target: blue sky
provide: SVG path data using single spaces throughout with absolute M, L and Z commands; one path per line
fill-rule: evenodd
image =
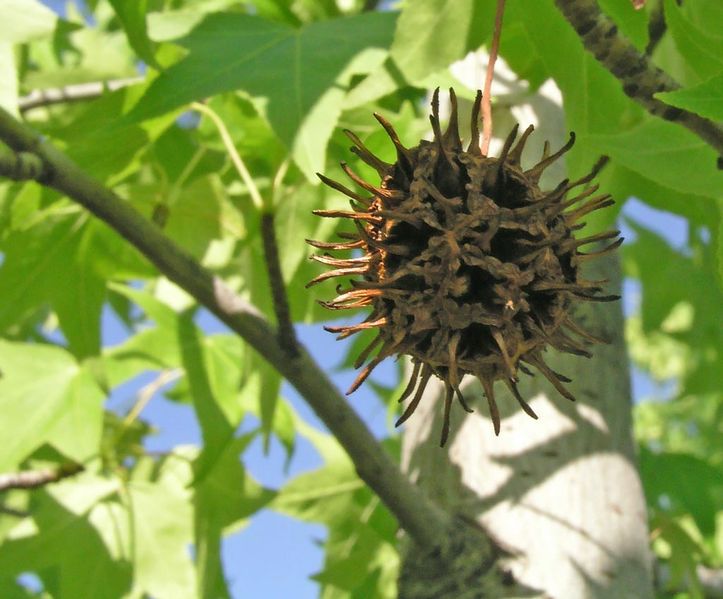
M 254 516 L 248 528 L 225 539 L 223 556 L 233 596 L 239 598 L 264 598 L 293 597 L 297 599 L 310 599 L 318 596 L 318 585 L 308 577 L 322 568 L 323 553 L 319 545 L 326 538 L 323 526 L 302 523 L 266 509 Z M 266 487 L 278 488 L 290 477 L 320 466 L 320 458 L 308 442 L 299 437 L 295 455 L 285 471 L 285 455 L 278 441 L 272 441 L 269 453 L 264 453 L 261 440 L 256 440 L 244 455 L 246 465 L 251 474 Z M 199 444 L 200 435 L 192 407 L 165 400 L 161 391 L 156 395 L 143 412 L 143 417 L 158 429 L 158 434 L 148 440 L 147 449 L 162 451 L 168 450 L 180 444 Z M 685 247 L 687 240 L 687 223 L 683 218 L 651 208 L 636 200 L 631 200 L 625 206 L 621 216 L 630 218 L 659 233 L 675 248 Z M 346 350 L 318 325 L 297 327 L 300 338 L 322 365 L 330 372 L 335 383 L 341 390 L 346 389 L 355 375 L 350 371 L 335 372 L 336 363 L 328 363 L 328 356 L 342 357 Z M 388 427 L 386 409 L 368 388 L 364 386 L 348 399 L 377 436 L 386 436 Z M 108 405 L 120 412 L 125 412 L 132 404 L 139 389 L 154 377 L 150 372 L 115 390 Z M 126 332 L 108 310 L 103 318 L 103 345 L 113 345 L 125 339 Z M 635 402 L 652 395 L 659 395 L 662 388 L 634 369 L 632 379 Z M 306 421 L 324 431 L 323 425 L 289 385 L 285 383 L 282 393 Z M 627 315 L 634 311 L 641 290 L 635 281 L 625 281 L 622 301 Z M 395 382 L 395 368 L 390 360 L 375 370 L 374 380 L 387 384 Z M 199 323 L 207 333 L 226 331 L 209 313 L 202 313 Z M 62 13 L 65 0 L 42 0 L 46 4 Z M 634 235 L 622 217 L 619 225 L 628 240 Z M 279 559 L 283 560 L 283 568 L 279 567 Z

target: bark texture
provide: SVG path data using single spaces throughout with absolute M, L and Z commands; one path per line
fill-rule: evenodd
M 499 571 L 507 569 L 514 581 L 552 599 L 648 599 L 653 597 L 645 502 L 637 470 L 631 427 L 631 399 L 628 362 L 623 337 L 623 318 L 620 303 L 582 305 L 577 319 L 593 333 L 611 340 L 611 344 L 594 346 L 592 360 L 548 351 L 550 367 L 574 379 L 569 386 L 578 399 L 575 404 L 559 396 L 543 377 L 522 377 L 521 390 L 539 416 L 538 422 L 529 418 L 499 384 L 502 425 L 500 437 L 495 437 L 480 389 L 472 384 L 467 391 L 477 396 L 474 414 L 454 413 L 448 448 L 440 449 L 436 440 L 442 423 L 440 389 L 429 389 L 404 435 L 402 460 L 405 469 L 442 507 L 478 523 L 485 530 L 495 551 L 491 553 Z M 400 582 L 400 596 L 422 596 L 414 581 L 424 581 L 426 567 L 412 549 L 407 554 Z M 609 292 L 619 290 L 621 277 L 617 259 L 605 258 L 590 266 L 589 278 L 609 278 Z M 468 589 L 466 597 L 498 597 L 519 595 L 492 595 L 480 588 Z M 435 598 L 462 596 L 445 592 L 442 580 Z

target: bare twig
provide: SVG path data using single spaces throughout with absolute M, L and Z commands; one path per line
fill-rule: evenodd
M 4 505 L 0 505 L 0 514 L 7 515 L 19 518 L 24 518 L 30 516 L 30 512 L 24 510 L 20 510 Z
M 107 91 L 114 91 L 123 87 L 140 83 L 144 81 L 144 77 L 133 77 L 106 81 L 92 82 L 73 84 L 61 87 L 35 90 L 19 99 L 18 106 L 21 113 L 35 108 L 48 106 L 53 104 L 75 102 L 97 98 Z
M 75 475 L 83 471 L 85 467 L 76 463 L 61 464 L 57 469 L 46 469 L 34 471 L 24 471 L 13 473 L 0 474 L 0 492 L 6 491 L 12 489 L 32 489 L 47 485 Z
M 153 397 L 163 386 L 180 378 L 181 374 L 181 369 L 169 369 L 163 371 L 152 381 L 140 389 L 137 400 L 123 420 L 123 427 L 125 428 L 132 424 L 138 417 Z
M 14 152 L 34 152 L 44 163 L 44 183 L 74 200 L 110 226 L 134 246 L 167 277 L 191 295 L 257 351 L 296 388 L 342 445 L 355 465 L 358 474 L 382 500 L 414 541 L 425 550 L 433 550 L 446 542 L 452 526 L 452 519 L 405 477 L 356 413 L 352 410 L 325 373 L 299 343 L 299 358 L 291 360 L 277 340 L 273 330 L 258 311 L 238 297 L 217 277 L 204 268 L 185 251 L 165 236 L 159 228 L 147 220 L 127 202 L 87 174 L 64 154 L 0 108 L 0 137 Z
M 277 205 L 276 200 L 289 166 L 289 159 L 282 162 L 273 180 L 271 190 L 271 197 L 261 218 L 261 230 L 266 264 L 278 328 L 278 336 L 280 345 L 287 351 L 290 357 L 294 358 L 298 356 L 298 342 L 293 324 L 281 267 L 275 230 L 275 212 Z
M 487 156 L 492 135 L 491 87 L 494 73 L 494 66 L 498 55 L 502 26 L 503 17 L 505 4 L 505 0 L 497 0 L 497 4 L 494 30 L 486 72 L 482 102 L 482 119 L 483 131 L 481 145 L 481 152 L 483 156 Z
M 294 358 L 299 357 L 298 342 L 292 320 L 280 263 L 274 224 L 274 214 L 270 212 L 264 212 L 261 217 L 261 231 L 266 265 L 278 328 L 278 336 L 279 344 L 290 357 Z
M 654 98 L 655 93 L 663 91 L 672 91 L 680 88 L 679 84 L 667 74 L 652 64 L 647 57 L 641 54 L 630 41 L 619 33 L 614 22 L 601 12 L 595 0 L 555 0 L 557 7 L 577 32 L 587 50 L 591 52 L 602 65 L 621 81 L 625 93 L 644 107 L 652 114 L 681 125 L 689 129 L 712 147 L 723 157 L 723 128 L 711 121 L 688 111 L 670 106 Z

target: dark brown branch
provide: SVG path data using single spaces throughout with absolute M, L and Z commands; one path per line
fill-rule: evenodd
M 648 43 L 645 49 L 646 56 L 650 57 L 665 33 L 667 28 L 663 7 L 663 0 L 657 0 L 657 1 L 650 14 L 648 26 Z
M 719 156 L 723 156 L 723 128 L 711 121 L 686 110 L 670 106 L 654 98 L 654 93 L 679 89 L 680 85 L 662 70 L 654 66 L 647 57 L 641 54 L 632 43 L 618 32 L 615 23 L 601 12 L 595 0 L 555 0 L 557 7 L 577 32 L 587 50 L 591 52 L 602 65 L 621 81 L 625 93 L 644 107 L 651 114 L 679 124 L 687 128 L 701 138 L 718 152 Z
M 298 343 L 292 321 L 284 282 L 279 259 L 277 241 L 274 224 L 274 214 L 265 211 L 261 217 L 261 232 L 263 241 L 264 253 L 278 329 L 278 340 L 280 345 L 289 356 L 293 358 L 299 356 Z
M 97 98 L 107 91 L 112 91 L 144 81 L 143 77 L 132 77 L 134 78 L 114 79 L 114 80 L 73 84 L 63 87 L 35 90 L 19 99 L 18 108 L 21 113 L 36 108 L 56 104 L 82 101 Z
M 82 465 L 74 463 L 66 463 L 54 469 L 46 469 L 34 471 L 24 471 L 13 473 L 0 474 L 0 492 L 6 491 L 12 489 L 32 489 L 44 486 L 78 474 L 85 469 Z
M 451 519 L 406 478 L 334 386 L 326 374 L 299 343 L 299 356 L 291 361 L 278 342 L 272 328 L 259 312 L 238 297 L 217 277 L 204 268 L 185 251 L 164 235 L 160 229 L 112 191 L 88 175 L 64 154 L 0 108 L 0 138 L 15 152 L 34 152 L 45 164 L 45 184 L 68 196 L 106 223 L 146 256 L 163 274 L 186 291 L 256 350 L 296 388 L 342 445 L 355 465 L 358 474 L 380 498 L 395 516 L 400 524 L 421 548 L 432 550 L 444 543 L 451 525 Z

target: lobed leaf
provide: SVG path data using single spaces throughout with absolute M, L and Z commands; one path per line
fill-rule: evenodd
M 275 131 L 293 152 L 295 159 L 310 176 L 314 168 L 321 170 L 326 143 L 340 111 L 343 93 L 335 93 L 346 68 L 354 57 L 368 47 L 386 47 L 390 44 L 395 15 L 391 13 L 372 13 L 312 23 L 297 29 L 254 16 L 232 13 L 218 13 L 208 16 L 185 37 L 177 42 L 188 50 L 188 55 L 157 78 L 129 116 L 133 119 L 146 119 L 175 109 L 195 100 L 200 100 L 226 91 L 243 90 L 252 95 L 267 98 L 267 116 Z

